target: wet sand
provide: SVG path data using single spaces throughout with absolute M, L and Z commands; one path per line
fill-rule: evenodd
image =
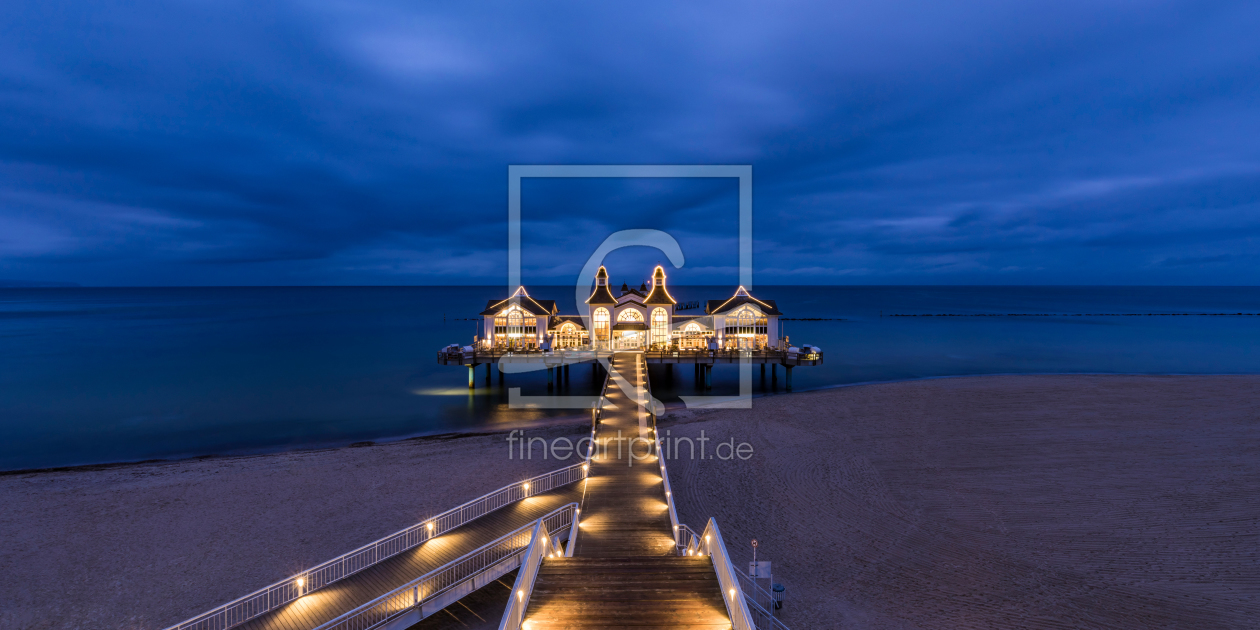
M 761 539 L 759 558 L 773 560 L 777 580 L 789 586 L 784 620 L 793 628 L 1257 628 L 1260 599 L 1260 376 L 1158 377 L 1104 376 L 1000 376 L 870 385 L 757 399 L 754 410 L 673 411 L 660 424 L 670 436 L 734 437 L 755 449 L 750 460 L 680 460 L 670 469 L 682 520 L 699 529 L 715 515 L 735 558 L 747 562 L 750 537 Z M 161 628 L 519 479 L 559 467 L 554 460 L 509 460 L 503 434 L 444 440 L 415 440 L 368 447 L 0 476 L 0 628 Z M 539 437 L 583 436 L 585 425 L 530 431 Z

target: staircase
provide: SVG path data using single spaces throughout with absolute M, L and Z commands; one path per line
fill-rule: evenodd
M 547 559 L 543 563 L 529 603 L 526 626 L 527 630 L 575 630 L 579 629 L 644 630 L 663 628 L 690 630 L 725 630 L 731 627 L 716 574 L 708 557 L 651 556 L 647 557 L 567 558 Z

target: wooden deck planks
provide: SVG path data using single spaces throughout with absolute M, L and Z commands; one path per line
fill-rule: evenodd
M 531 522 L 562 505 L 581 501 L 583 482 L 578 482 L 544 494 L 511 504 L 407 551 L 236 627 L 241 630 L 309 630 L 378 597 L 491 541 Z
M 656 457 L 642 448 L 635 449 L 636 457 L 612 444 L 593 459 L 582 511 L 575 557 L 543 560 L 526 614 L 529 630 L 630 629 L 670 628 L 692 630 L 728 630 L 731 626 L 716 574 L 708 557 L 677 557 L 664 490 Z M 645 414 L 635 401 L 635 391 L 624 392 L 617 380 L 612 378 L 606 395 L 615 408 L 604 412 L 595 438 L 602 445 L 609 441 L 640 436 Z M 621 375 L 632 388 L 646 386 L 646 365 L 638 353 L 617 353 L 612 360 L 613 371 Z M 652 434 L 642 430 L 642 437 L 650 439 Z

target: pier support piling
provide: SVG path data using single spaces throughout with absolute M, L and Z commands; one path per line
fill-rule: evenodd
M 468 370 L 468 386 L 470 390 L 475 388 L 475 365 L 469 365 Z
M 711 389 L 711 376 L 712 366 L 708 365 L 704 366 L 705 378 L 705 389 L 707 390 Z
M 485 378 L 485 382 L 487 386 L 491 384 L 492 370 L 495 364 L 491 363 L 486 364 Z
M 554 386 L 554 376 L 555 368 L 549 367 L 547 368 L 548 382 L 548 391 L 553 390 Z
M 792 389 L 792 366 L 785 366 L 786 376 L 786 388 L 789 393 Z

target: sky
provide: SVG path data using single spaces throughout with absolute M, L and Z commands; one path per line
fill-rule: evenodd
M 509 164 L 748 164 L 753 168 L 754 268 L 758 284 L 1260 284 L 1260 2 L 894 0 L 676 3 L 307 1 L 301 2 L 7 0 L 0 12 L 0 282 L 76 282 L 86 286 L 503 284 L 507 269 L 507 169 Z M 570 284 L 598 244 L 616 230 L 651 227 L 675 236 L 687 260 L 671 279 L 692 285 L 735 281 L 738 189 L 732 180 L 527 180 L 522 189 L 524 277 L 531 284 Z M 619 276 L 646 277 L 662 253 L 643 249 L 610 256 Z

